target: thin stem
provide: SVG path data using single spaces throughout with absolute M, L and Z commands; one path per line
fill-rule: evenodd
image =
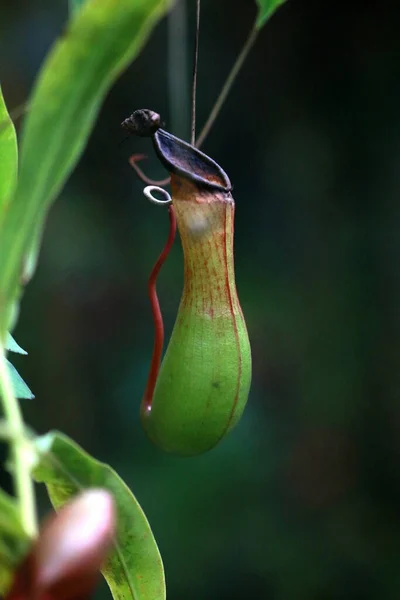
M 242 66 L 257 38 L 258 32 L 259 31 L 254 24 L 244 45 L 229 74 L 213 107 L 209 116 L 199 136 L 198 137 L 195 145 L 198 149 L 202 145 L 216 119 L 233 84 Z
M 5 350 L 0 344 L 0 400 L 2 404 L 4 415 L 12 433 L 12 438 L 10 443 L 13 459 L 13 475 L 15 491 L 19 505 L 21 521 L 25 531 L 32 538 L 36 537 L 37 533 L 37 525 L 36 506 L 33 482 L 30 475 L 29 453 L 29 445 L 25 438 L 24 425 L 22 416 L 18 402 L 14 394 L 6 362 L 5 354 Z
M 190 101 L 188 75 L 187 26 L 187 15 L 186 0 L 180 0 L 168 16 L 168 94 L 169 116 L 169 125 L 170 129 L 174 134 L 183 139 L 188 139 L 190 134 L 189 122 L 190 116 L 189 108 Z
M 192 103 L 191 126 L 191 144 L 194 145 L 196 136 L 196 105 L 197 83 L 198 60 L 199 48 L 200 18 L 200 10 L 201 0 L 196 0 L 196 21 L 195 38 L 194 53 L 193 68 L 192 91 Z
M 9 115 L 11 119 L 15 122 L 17 120 L 26 113 L 29 109 L 29 104 L 27 101 L 18 105 L 9 112 Z
M 15 122 L 29 110 L 29 106 L 28 102 L 24 102 L 13 109 L 9 111 L 9 116 L 15 126 Z M 9 119 L 5 119 L 0 122 L 0 132 L 7 127 L 9 123 Z
M 150 178 L 146 176 L 142 169 L 139 167 L 137 163 L 142 160 L 147 158 L 146 155 L 140 154 L 134 154 L 129 158 L 129 162 L 135 171 L 141 181 L 147 185 L 152 185 L 162 187 L 170 183 L 171 177 L 169 176 L 161 180 L 155 180 Z

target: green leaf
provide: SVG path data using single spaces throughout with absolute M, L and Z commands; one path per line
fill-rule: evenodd
M 25 121 L 22 144 L 19 182 L 10 208 L 0 220 L 0 254 L 2 262 L 0 273 L 0 339 L 4 337 L 19 295 L 21 278 L 27 280 L 34 270 L 45 216 L 52 202 L 61 189 L 83 150 L 105 95 L 116 78 L 139 53 L 155 24 L 165 14 L 171 0 L 87 0 L 68 23 L 66 30 L 53 47 L 42 68 L 29 103 L 30 111 Z M 29 272 L 24 271 L 25 263 L 29 263 Z
M 0 536 L 5 534 L 9 535 L 13 535 L 17 537 L 26 537 L 24 530 L 19 517 L 19 513 L 16 501 L 3 490 L 0 488 Z
M 10 333 L 7 333 L 6 341 L 5 346 L 6 350 L 12 352 L 24 355 L 28 354 L 25 350 L 20 347 L 19 345 L 11 335 Z
M 82 5 L 86 0 L 69 0 L 69 10 L 71 15 L 72 15 L 76 12 L 75 11 L 79 10 Z
M 30 541 L 26 535 L 20 521 L 18 508 L 14 499 L 0 489 L 0 594 L 4 595 L 10 583 L 11 577 L 17 565 L 22 559 L 29 547 Z
M 33 394 L 14 366 L 7 359 L 7 363 L 11 380 L 13 387 L 15 396 L 20 399 L 33 399 L 34 395 Z M 7 333 L 5 348 L 8 351 L 24 355 L 27 355 L 27 352 L 20 347 L 10 333 Z
M 16 134 L 15 129 L 6 107 L 2 93 L 0 86 L 0 154 L 1 158 L 0 163 L 0 216 L 6 204 L 10 198 L 15 187 L 17 179 L 18 157 L 18 152 Z
M 269 19 L 279 7 L 287 1 L 285 0 L 256 0 L 258 7 L 258 15 L 256 23 L 257 30 L 258 29 L 262 28 Z
M 35 399 L 33 394 L 12 363 L 7 360 L 6 361 L 9 371 L 9 373 L 14 392 L 15 397 L 21 399 Z
M 33 476 L 39 482 L 45 483 L 53 506 L 58 509 L 81 490 L 93 487 L 105 488 L 112 493 L 117 507 L 117 532 L 113 551 L 109 557 L 102 572 L 107 581 L 115 600 L 165 600 L 165 584 L 163 567 L 161 557 L 148 522 L 139 504 L 125 483 L 111 467 L 94 459 L 68 437 L 55 431 L 36 439 L 40 458 L 38 466 L 34 469 Z

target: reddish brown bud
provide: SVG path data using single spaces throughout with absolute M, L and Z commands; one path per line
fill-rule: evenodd
M 113 501 L 109 493 L 102 490 L 91 490 L 83 493 L 62 508 L 58 514 L 52 515 L 45 521 L 38 538 L 30 552 L 17 571 L 12 588 L 6 600 L 82 600 L 90 595 L 96 582 L 98 573 L 107 554 L 114 534 L 115 524 L 115 517 Z

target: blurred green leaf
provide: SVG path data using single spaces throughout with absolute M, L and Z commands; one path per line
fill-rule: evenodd
M 165 600 L 165 584 L 163 567 L 160 554 L 148 522 L 139 504 L 127 486 L 111 467 L 94 459 L 68 437 L 56 432 L 51 432 L 35 441 L 41 457 L 39 464 L 35 469 L 33 475 L 37 481 L 45 483 L 53 506 L 58 509 L 81 490 L 93 487 L 99 487 L 109 490 L 113 495 L 117 508 L 117 530 L 114 548 L 105 565 L 102 572 L 108 583 L 114 598 L 118 600 Z
M 6 360 L 14 392 L 15 397 L 21 399 L 35 399 L 33 394 L 12 363 Z
M 13 386 L 15 397 L 22 399 L 33 399 L 34 397 L 31 391 L 14 366 L 7 359 L 7 363 L 11 380 Z M 5 347 L 7 351 L 25 355 L 28 353 L 20 347 L 10 333 L 7 333 L 6 342 Z
M 155 24 L 163 16 L 170 4 L 170 0 L 87 0 L 69 22 L 64 33 L 55 44 L 46 59 L 35 86 L 23 132 L 20 173 L 17 189 L 9 210 L 3 214 L 0 223 L 0 254 L 2 261 L 0 273 L 0 335 L 3 339 L 12 314 L 16 314 L 15 303 L 20 293 L 21 278 L 27 281 L 34 271 L 44 220 L 51 203 L 59 192 L 82 152 L 104 96 L 117 76 L 138 54 Z M 29 273 L 24 268 L 24 264 L 29 266 Z
M 11 196 L 17 181 L 18 155 L 17 140 L 14 125 L 8 113 L 0 86 L 0 154 L 1 158 L 0 163 L 0 217 L 7 201 Z
M 6 350 L 12 352 L 24 355 L 28 354 L 25 350 L 21 348 L 14 338 L 12 337 L 10 333 L 7 333 L 6 342 L 5 346 Z
M 30 542 L 24 531 L 20 521 L 18 508 L 14 499 L 0 489 L 0 594 L 5 594 L 10 583 L 11 576 L 15 569 L 27 550 Z
M 81 7 L 86 0 L 69 0 L 69 9 L 71 16 Z
M 286 0 L 256 0 L 258 7 L 258 17 L 256 23 L 257 30 L 264 26 L 269 19 L 280 6 L 286 2 Z
M 3 490 L 0 488 L 0 537 L 6 534 L 20 537 L 25 535 L 19 516 L 19 512 L 16 501 Z

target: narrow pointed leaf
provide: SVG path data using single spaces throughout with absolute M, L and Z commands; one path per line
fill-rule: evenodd
M 0 89 L 0 179 L 0 218 L 6 204 L 10 198 L 15 187 L 17 178 L 18 155 L 16 134 L 14 126 L 8 113 L 2 93 L 1 86 Z
M 24 355 L 28 354 L 24 349 L 23 350 L 9 332 L 7 334 L 5 346 L 5 347 L 7 351 L 16 353 Z
M 20 172 L 17 189 L 9 210 L 0 217 L 0 254 L 2 262 L 0 274 L 0 338 L 4 339 L 6 330 L 11 318 L 14 303 L 19 297 L 21 279 L 27 280 L 34 272 L 44 219 L 51 203 L 62 187 L 82 152 L 104 97 L 113 82 L 123 69 L 137 56 L 157 21 L 163 16 L 170 4 L 170 0 L 87 0 L 74 14 L 65 31 L 53 47 L 44 63 L 35 86 L 23 132 Z M 29 273 L 24 270 L 24 264 L 29 264 Z
M 12 363 L 6 360 L 9 371 L 10 377 L 14 392 L 15 397 L 21 399 L 34 399 L 34 395 L 20 375 Z
M 12 363 L 7 360 L 7 364 L 9 371 L 10 377 L 13 387 L 15 396 L 20 399 L 33 399 L 34 395 L 33 394 Z M 7 333 L 5 349 L 8 351 L 24 355 L 27 355 L 27 352 L 20 347 L 10 333 Z
M 256 26 L 259 29 L 264 26 L 269 19 L 280 6 L 286 2 L 286 0 L 256 0 L 258 7 L 258 16 Z
M 112 552 L 107 561 L 102 572 L 107 581 L 115 600 L 165 600 L 165 586 L 163 566 L 160 554 L 148 522 L 139 504 L 125 483 L 111 467 L 94 459 L 68 437 L 56 432 L 52 432 L 37 439 L 37 446 L 41 457 L 33 475 L 36 480 L 45 484 L 53 505 L 57 510 L 81 490 L 94 487 L 99 487 L 109 490 L 113 495 L 117 509 L 117 534 Z

